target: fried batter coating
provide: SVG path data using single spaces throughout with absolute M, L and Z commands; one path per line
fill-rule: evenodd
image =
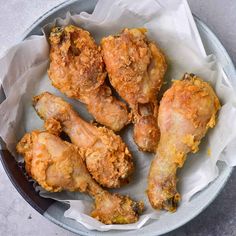
M 52 29 L 49 40 L 50 42 L 50 66 L 48 72 L 49 77 L 51 80 L 53 85 L 69 97 L 77 99 L 86 104 L 89 112 L 93 115 L 97 122 L 102 124 L 110 128 L 115 131 L 121 130 L 129 121 L 129 117 L 126 105 L 112 96 L 110 88 L 105 83 L 106 73 L 104 69 L 104 64 L 100 50 L 91 36 L 89 32 L 75 26 L 70 25 L 63 28 L 61 27 L 56 27 Z
M 46 131 L 35 131 L 26 134 L 17 145 L 17 151 L 24 156 L 25 160 L 26 169 L 29 175 L 34 179 L 45 189 L 52 192 L 58 192 L 63 190 L 74 191 L 78 191 L 89 194 L 95 201 L 94 209 L 91 214 L 93 217 L 106 224 L 127 224 L 136 222 L 143 210 L 144 206 L 142 202 L 135 202 L 127 196 L 124 196 L 116 194 L 112 194 L 102 189 L 91 177 L 82 159 L 77 146 L 62 140 L 57 136 Z
M 73 109 L 70 104 L 69 104 L 60 98 L 49 93 L 45 92 L 35 97 L 33 102 L 35 109 L 41 118 L 46 121 L 45 124 L 45 128 L 51 132 L 56 134 L 62 130 L 69 136 L 73 144 L 77 145 L 89 171 L 93 178 L 100 184 L 105 187 L 112 188 L 116 188 L 129 182 L 132 173 L 134 169 L 133 160 L 131 155 L 127 147 L 120 137 L 110 130 L 104 127 L 98 127 L 83 120 L 79 116 Z
M 101 44 L 103 57 L 111 84 L 116 89 L 119 94 L 129 105 L 132 110 L 134 126 L 134 139 L 139 148 L 144 151 L 155 152 L 159 139 L 159 131 L 157 123 L 158 108 L 157 99 L 157 95 L 163 82 L 163 78 L 167 68 L 165 57 L 155 43 L 148 41 L 145 34 L 146 30 L 135 28 L 133 29 L 124 29 L 120 35 L 116 36 L 109 36 L 102 39 Z
M 197 152 L 201 140 L 205 135 L 208 129 L 214 127 L 216 122 L 216 114 L 220 107 L 220 103 L 215 93 L 210 85 L 202 80 L 198 77 L 192 74 L 185 74 L 182 80 L 175 81 L 171 88 L 166 91 L 160 103 L 158 119 L 158 122 L 161 134 L 160 141 L 157 150 L 156 156 L 152 162 L 150 169 L 148 180 L 148 189 L 147 193 L 152 206 L 157 209 L 165 209 L 172 212 L 176 210 L 177 205 L 180 200 L 180 195 L 177 191 L 176 186 L 176 173 L 177 169 L 182 167 L 189 152 Z

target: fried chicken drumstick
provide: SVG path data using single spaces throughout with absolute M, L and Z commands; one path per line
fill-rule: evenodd
M 148 41 L 145 34 L 145 29 L 133 28 L 135 29 L 125 29 L 119 36 L 109 36 L 102 39 L 101 44 L 103 57 L 109 77 L 110 81 L 112 85 L 123 99 L 128 103 L 132 110 L 134 126 L 134 139 L 139 148 L 144 151 L 155 152 L 159 139 L 159 131 L 157 123 L 158 106 L 157 103 L 157 95 L 163 82 L 163 78 L 167 68 L 167 65 L 163 54 L 155 43 Z
M 70 137 L 72 143 L 78 146 L 81 154 L 92 177 L 100 184 L 105 187 L 112 188 L 116 188 L 129 182 L 132 173 L 134 169 L 133 160 L 131 155 L 127 147 L 120 137 L 110 130 L 104 127 L 97 127 L 81 119 L 77 113 L 73 109 L 70 104 L 69 104 L 62 99 L 47 92 L 45 92 L 33 98 L 33 105 L 38 114 L 45 122 L 45 128 L 51 132 L 56 134 L 62 130 Z
M 115 131 L 121 130 L 129 121 L 128 111 L 126 105 L 112 96 L 110 88 L 105 83 L 106 73 L 104 69 L 104 64 L 100 50 L 91 36 L 89 32 L 75 26 L 70 25 L 63 28 L 61 27 L 56 27 L 52 29 L 49 40 L 50 42 L 50 66 L 48 72 L 49 77 L 51 80 L 53 85 L 69 97 L 77 99 L 86 104 L 89 112 L 93 115 L 97 122 L 106 126 Z
M 26 169 L 29 175 L 33 177 L 45 190 L 53 192 L 58 192 L 63 190 L 74 191 L 79 191 L 83 193 L 88 193 L 95 201 L 94 209 L 91 214 L 91 216 L 106 224 L 124 224 L 136 222 L 138 220 L 139 216 L 143 210 L 143 203 L 134 201 L 127 196 L 124 196 L 116 194 L 112 194 L 104 190 L 93 180 L 88 171 L 76 146 L 72 144 L 62 140 L 57 136 L 46 131 L 35 131 L 26 134 L 17 145 L 17 151 L 24 156 L 25 159 Z
M 161 134 L 160 141 L 157 150 L 156 156 L 152 162 L 150 169 L 148 180 L 148 189 L 147 193 L 152 206 L 157 209 L 165 209 L 172 212 L 176 210 L 177 204 L 180 200 L 180 196 L 176 188 L 176 173 L 177 169 L 182 167 L 184 163 L 188 153 L 192 152 L 194 153 L 198 151 L 198 147 L 202 138 L 204 137 L 208 129 L 215 127 L 216 118 L 216 114 L 220 107 L 219 101 L 215 93 L 209 84 L 192 74 L 186 74 L 181 81 L 175 81 L 171 88 L 166 91 L 160 103 L 158 119 L 158 122 Z

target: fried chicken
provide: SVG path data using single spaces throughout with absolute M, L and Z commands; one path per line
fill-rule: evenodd
M 204 137 L 208 129 L 214 127 L 216 122 L 216 114 L 220 107 L 220 103 L 215 93 L 209 84 L 203 81 L 198 77 L 192 74 L 185 74 L 182 80 L 176 81 L 173 84 L 171 88 L 166 91 L 160 103 L 158 119 L 158 122 L 161 134 L 160 141 L 157 150 L 156 156 L 152 162 L 150 169 L 148 180 L 148 189 L 147 193 L 152 206 L 157 209 L 165 209 L 172 212 L 176 210 L 177 205 L 180 200 L 180 195 L 177 191 L 176 186 L 177 179 L 176 174 L 177 169 L 182 167 L 184 163 L 188 153 L 192 152 L 194 153 L 198 151 L 198 147 L 202 138 Z
M 133 160 L 131 155 L 127 147 L 120 137 L 110 130 L 104 127 L 98 127 L 83 120 L 79 116 L 73 109 L 70 104 L 69 104 L 60 98 L 49 93 L 45 92 L 34 98 L 33 103 L 35 109 L 40 117 L 45 120 L 45 128 L 52 133 L 57 134 L 62 130 L 70 137 L 72 143 L 78 146 L 81 154 L 92 177 L 100 184 L 105 187 L 112 188 L 116 188 L 129 182 L 132 173 L 134 169 Z
M 48 75 L 51 80 L 53 85 L 69 97 L 77 99 L 86 104 L 89 112 L 93 115 L 97 122 L 106 126 L 115 131 L 121 130 L 129 121 L 129 117 L 126 105 L 112 96 L 110 87 L 105 84 L 106 73 L 104 69 L 104 64 L 100 50 L 91 36 L 89 32 L 75 26 L 70 25 L 65 27 L 56 27 L 52 29 L 49 40 L 51 48 L 50 49 L 50 66 L 48 71 Z
M 57 136 L 46 131 L 35 131 L 26 134 L 17 145 L 17 151 L 24 156 L 25 160 L 26 169 L 29 175 L 34 179 L 45 189 L 52 192 L 58 192 L 63 190 L 74 191 L 79 191 L 83 193 L 88 193 L 95 201 L 94 209 L 91 214 L 91 216 L 106 224 L 124 224 L 136 222 L 144 207 L 142 202 L 135 202 L 127 196 L 124 196 L 110 193 L 101 188 L 91 177 L 81 157 L 77 146 L 62 140 Z
M 167 68 L 165 57 L 155 43 L 148 41 L 145 34 L 146 30 L 144 29 L 135 28 L 133 29 L 124 29 L 120 35 L 116 36 L 109 36 L 102 39 L 101 44 L 103 57 L 109 77 L 110 81 L 112 85 L 123 99 L 127 102 L 132 110 L 134 127 L 134 139 L 139 148 L 144 151 L 155 152 L 159 139 L 159 131 L 157 123 L 158 108 L 157 99 L 157 95 L 163 82 L 163 78 Z

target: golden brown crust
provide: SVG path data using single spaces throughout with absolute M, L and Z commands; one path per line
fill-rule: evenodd
M 112 129 L 118 131 L 124 127 L 129 121 L 128 113 L 126 105 L 112 96 L 110 88 L 104 83 L 106 76 L 103 60 L 100 51 L 100 49 L 96 44 L 89 32 L 72 25 L 70 25 L 63 28 L 61 27 L 57 27 L 52 29 L 49 40 L 50 42 L 50 66 L 48 72 L 49 77 L 51 80 L 53 85 L 69 97 L 77 99 L 84 103 L 88 106 L 89 111 L 99 123 L 103 124 Z
M 103 84 L 106 77 L 106 74 L 101 54 L 94 40 L 91 36 L 89 32 L 74 26 L 70 25 L 63 28 L 61 27 L 57 27 L 52 29 L 49 39 L 51 48 L 50 49 L 50 66 L 48 72 L 49 77 L 52 81 L 53 85 L 59 89 L 69 97 L 80 99 L 86 103 L 88 94 L 95 93 L 98 88 Z
M 135 142 L 139 145 L 140 150 L 145 151 L 153 152 L 156 150 L 157 146 L 157 141 L 159 140 L 160 134 L 159 129 L 155 127 L 157 122 L 155 117 L 150 115 L 151 116 L 145 116 L 141 117 L 134 127 L 134 132 L 133 134 Z
M 69 136 L 72 142 L 77 145 L 90 173 L 96 181 L 104 187 L 117 188 L 129 182 L 131 175 L 134 170 L 134 166 L 132 157 L 127 147 L 120 137 L 110 130 L 104 127 L 96 127 L 95 125 L 88 123 L 81 119 L 69 104 L 60 98 L 48 93 L 44 93 L 35 97 L 33 103 L 36 110 L 40 117 L 46 121 L 45 126 L 53 133 L 57 132 L 58 126 Z
M 130 106 L 134 117 L 133 121 L 135 125 L 135 132 L 134 137 L 135 141 L 141 150 L 155 152 L 159 138 L 159 133 L 157 125 L 157 111 L 158 109 L 156 96 L 163 82 L 163 79 L 167 66 L 164 55 L 154 43 L 147 40 L 144 29 L 125 29 L 119 36 L 109 36 L 102 39 L 101 44 L 103 56 L 112 86 L 117 90 L 119 94 Z M 146 133 L 141 130 L 145 124 Z M 149 119 L 145 117 L 149 115 Z
M 137 221 L 139 217 L 139 214 L 143 213 L 144 207 L 144 206 L 143 202 L 135 202 L 132 200 L 127 196 L 123 196 L 116 194 L 111 195 L 113 196 L 109 196 L 108 192 L 103 192 L 103 193 L 97 196 L 95 203 L 95 208 L 92 213 L 92 216 L 98 220 L 101 221 L 106 224 L 124 224 L 133 223 Z M 115 213 L 111 216 L 110 212 L 111 212 Z
M 93 114 L 93 115 L 98 122 L 106 126 L 114 131 L 120 131 L 126 124 L 130 123 L 131 119 L 130 118 L 130 114 L 128 114 L 128 112 L 126 104 L 118 100 L 113 96 L 112 96 L 110 87 L 106 86 L 105 86 L 100 87 L 100 88 L 96 94 L 90 95 L 91 102 L 87 104 L 87 106 L 89 113 Z
M 125 224 L 137 222 L 143 210 L 143 203 L 134 201 L 127 196 L 123 196 L 116 194 L 111 194 L 100 187 L 92 178 L 89 174 L 88 171 L 76 146 L 61 139 L 53 134 L 46 131 L 35 131 L 26 134 L 17 145 L 17 151 L 24 156 L 27 171 L 46 191 L 56 192 L 64 190 L 73 191 L 78 191 L 88 193 L 95 201 L 94 209 L 91 214 L 93 217 L 106 224 Z
M 62 128 L 60 122 L 53 118 L 50 118 L 46 120 L 44 124 L 44 126 L 45 130 L 46 130 L 51 133 L 57 135 L 55 136 L 59 136 L 62 131 Z
M 25 155 L 24 157 L 26 165 L 25 166 L 26 170 L 30 176 L 32 175 L 31 172 L 31 164 L 33 156 L 32 155 L 32 146 L 33 144 L 32 135 L 28 133 L 26 134 L 25 134 L 21 140 L 17 145 L 16 148 L 17 152 L 23 155 Z
M 185 74 L 183 80 L 175 81 L 170 89 L 166 91 L 160 103 L 158 122 L 160 128 L 161 136 L 156 155 L 151 165 L 148 180 L 148 190 L 147 192 L 150 202 L 155 209 L 165 209 L 169 211 L 175 211 L 178 203 L 180 200 L 180 196 L 176 188 L 176 173 L 177 169 L 182 167 L 189 152 L 197 152 L 201 140 L 205 135 L 209 127 L 213 127 L 215 124 L 216 114 L 220 107 L 219 101 L 214 91 L 210 85 L 194 75 Z
M 91 147 L 88 147 L 84 149 L 80 149 L 82 154 L 85 160 L 87 168 L 92 175 L 95 180 L 105 187 L 112 188 L 117 188 L 130 182 L 131 176 L 134 170 L 134 166 L 133 164 L 132 157 L 127 147 L 124 143 L 119 136 L 115 135 L 112 131 L 107 129 L 104 127 L 98 127 L 97 130 L 97 134 L 99 138 L 96 142 L 96 144 Z

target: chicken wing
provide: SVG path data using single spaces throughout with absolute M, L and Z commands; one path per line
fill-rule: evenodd
M 197 152 L 201 140 L 205 135 L 208 129 L 214 127 L 216 122 L 216 114 L 220 107 L 219 101 L 215 93 L 209 84 L 203 81 L 198 77 L 192 74 L 186 74 L 181 81 L 175 81 L 171 88 L 166 91 L 160 103 L 158 119 L 158 122 L 161 134 L 160 141 L 157 150 L 156 156 L 152 162 L 150 169 L 148 180 L 148 189 L 147 193 L 152 206 L 157 209 L 165 209 L 169 211 L 175 211 L 178 203 L 180 200 L 180 195 L 176 189 L 176 173 L 177 169 L 182 167 L 189 152 Z
M 95 207 L 91 214 L 93 217 L 106 224 L 123 224 L 136 222 L 144 207 L 142 202 L 135 202 L 127 196 L 124 196 L 116 194 L 112 194 L 102 189 L 92 178 L 88 172 L 84 163 L 76 146 L 72 144 L 62 140 L 57 136 L 46 131 L 35 131 L 26 134 L 17 145 L 17 151 L 24 156 L 25 160 L 26 169 L 29 175 L 34 179 L 45 189 L 52 192 L 58 192 L 63 190 L 74 191 L 79 191 L 83 193 L 88 193 L 95 201 Z
M 146 30 L 135 28 L 133 29 L 125 29 L 119 36 L 109 36 L 102 39 L 101 44 L 103 57 L 111 84 L 117 91 L 122 98 L 128 103 L 132 110 L 134 126 L 134 139 L 139 148 L 144 151 L 155 152 L 159 139 L 159 131 L 157 123 L 158 106 L 157 101 L 157 94 L 163 82 L 163 78 L 167 68 L 167 65 L 163 54 L 155 43 L 148 41 L 145 34 Z
M 45 92 L 34 98 L 33 102 L 35 109 L 41 118 L 45 120 L 45 128 L 52 133 L 56 134 L 62 130 L 69 136 L 73 144 L 77 145 L 80 149 L 80 152 L 92 177 L 100 184 L 105 187 L 114 188 L 119 187 L 124 184 L 128 183 L 134 168 L 132 157 L 127 147 L 120 137 L 110 130 L 104 127 L 97 127 L 81 119 L 77 113 L 73 109 L 70 104 L 69 104 L 60 98 L 49 93 Z
M 112 96 L 110 88 L 105 83 L 106 73 L 104 69 L 104 64 L 100 50 L 91 36 L 89 32 L 75 26 L 70 25 L 65 27 L 57 27 L 52 29 L 49 40 L 50 42 L 50 66 L 48 72 L 49 77 L 51 80 L 53 85 L 69 97 L 77 99 L 86 104 L 89 111 L 94 117 L 98 123 L 100 123 L 110 128 L 115 131 L 121 130 L 129 121 L 129 117 L 126 105 Z

